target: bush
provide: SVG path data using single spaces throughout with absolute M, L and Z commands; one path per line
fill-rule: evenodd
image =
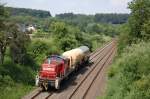
M 58 44 L 53 42 L 54 41 L 48 40 L 34 40 L 30 45 L 28 49 L 30 50 L 28 51 L 29 53 L 38 64 L 42 64 L 41 63 L 45 57 L 51 54 L 58 54 L 62 51 L 60 49 L 59 51 Z
M 33 88 L 34 83 L 34 79 L 36 71 L 31 68 L 32 66 L 17 65 L 11 62 L 5 62 L 5 64 L 4 65 L 0 65 L 0 94 L 1 92 L 0 97 L 2 99 L 19 99 L 27 92 L 31 90 L 31 88 Z
M 122 55 L 116 60 L 109 72 L 109 82 L 108 89 L 106 94 L 105 99 L 150 99 L 150 82 L 149 84 L 150 78 L 150 60 L 149 62 L 150 56 L 150 43 L 145 43 L 143 42 L 139 44 L 135 44 L 127 48 L 126 49 Z

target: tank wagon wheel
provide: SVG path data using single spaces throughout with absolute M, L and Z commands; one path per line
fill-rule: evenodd
M 66 75 L 65 80 L 68 80 L 70 78 L 67 76 Z
M 90 58 L 89 55 L 86 61 L 86 62 L 88 65 L 90 60 L 88 59 Z
M 60 89 L 60 79 L 58 77 L 55 81 L 55 87 L 56 89 Z
M 83 59 L 83 63 L 86 64 L 87 64 L 87 63 L 89 59 L 88 55 L 87 57 L 86 55 Z
M 81 66 L 80 62 L 79 62 L 76 64 L 75 71 L 78 71 L 80 66 Z
M 84 62 L 85 64 L 89 64 L 89 56 L 87 57 L 86 58 Z

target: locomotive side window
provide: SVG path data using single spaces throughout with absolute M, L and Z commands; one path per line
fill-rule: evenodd
M 59 57 L 53 56 L 48 58 L 43 62 L 46 64 L 50 64 L 55 61 L 58 62 L 62 62 L 64 60 Z
M 54 61 L 61 62 L 63 60 L 61 58 L 54 56 L 50 58 L 53 62 Z

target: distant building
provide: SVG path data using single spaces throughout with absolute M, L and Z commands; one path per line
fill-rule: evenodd
M 26 29 L 29 34 L 33 34 L 31 33 L 36 31 L 36 30 L 34 26 L 33 25 L 29 25 Z

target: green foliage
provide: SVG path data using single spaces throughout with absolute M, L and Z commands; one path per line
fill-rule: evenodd
M 43 18 L 51 17 L 51 15 L 49 11 L 37 10 L 31 9 L 21 8 L 17 8 L 7 7 L 7 8 L 9 11 L 11 16 L 19 16 L 17 15 L 22 16 L 30 16 L 34 17 Z
M 0 75 L 5 78 L 6 77 L 10 77 L 8 78 L 13 80 L 12 81 L 16 82 L 20 83 L 18 82 L 25 84 L 32 84 L 30 83 L 34 84 L 34 73 L 31 68 L 31 66 L 29 66 L 25 65 L 27 66 L 17 65 L 16 64 L 9 62 L 5 63 L 4 65 L 0 66 Z M 1 79 L 2 82 L 1 83 L 5 84 L 3 85 L 8 85 L 10 84 L 6 84 L 9 83 L 11 84 L 11 82 L 7 82 L 7 83 L 3 83 L 3 81 L 4 80 L 4 82 L 5 82 L 5 79 L 4 79 Z M 5 86 L 0 86 L 3 87 Z
M 0 65 L 0 94 L 1 92 L 0 97 L 2 99 L 19 99 L 27 92 L 31 90 L 31 88 L 33 88 L 34 83 L 34 79 L 35 71 L 34 73 L 32 67 L 25 65 L 27 66 L 17 65 L 15 64 L 7 61 L 4 65 Z
M 86 32 L 95 33 L 97 33 L 101 35 L 105 35 L 113 37 L 118 34 L 117 31 L 117 27 L 119 27 L 111 24 L 101 24 L 93 23 L 89 23 L 86 28 L 85 27 Z
M 131 44 L 131 41 L 134 39 L 128 34 L 130 33 L 130 29 L 128 24 L 123 24 L 125 25 L 120 26 L 118 30 L 120 35 L 119 34 L 118 43 L 118 53 L 120 54 L 123 50 L 128 44 Z
M 14 83 L 16 84 L 13 86 L 7 86 L 4 88 L 0 90 L 4 90 L 2 91 L 0 91 L 1 92 L 0 97 L 2 99 L 20 99 L 26 94 L 33 89 L 34 89 L 34 87 L 30 85 L 26 85 L 18 83 Z
M 54 22 L 56 23 L 52 23 L 52 27 L 54 31 L 53 30 L 53 35 L 55 38 L 55 43 L 56 41 L 59 47 L 60 45 L 60 49 L 62 49 L 64 51 L 69 50 L 73 48 L 77 47 L 77 41 L 75 36 L 76 32 L 75 31 L 79 32 L 78 31 L 76 28 L 71 27 L 67 25 L 63 22 Z
M 16 23 L 28 25 L 29 24 L 33 24 L 38 21 L 38 18 L 33 17 L 29 16 L 21 16 L 17 15 L 19 16 L 12 16 L 7 20 L 9 21 L 16 22 Z
M 129 16 L 129 14 L 96 14 L 94 18 L 95 23 L 96 22 L 105 23 L 120 24 L 125 23 L 127 20 Z
M 119 53 L 118 57 L 110 69 L 108 73 L 109 79 L 108 88 L 105 96 L 104 99 L 150 99 L 150 72 L 149 74 L 150 68 L 150 60 L 149 62 L 150 56 L 150 44 L 149 40 L 150 28 L 149 30 L 150 22 L 150 1 L 148 0 L 133 0 L 129 5 L 130 10 L 131 8 L 131 15 L 129 19 L 128 23 L 121 27 L 119 31 L 122 33 L 120 33 L 119 44 L 118 49 Z
M 68 36 L 68 37 L 60 39 L 59 42 L 59 44 L 62 50 L 65 51 L 70 50 L 76 47 L 77 45 L 77 41 L 74 37 Z
M 23 95 L 33 87 L 30 86 L 34 84 L 34 80 L 35 70 L 37 70 L 37 68 L 36 64 L 31 64 L 30 62 L 32 61 L 28 61 L 30 64 L 30 65 L 24 65 L 26 66 L 14 64 L 10 58 L 10 53 L 8 52 L 6 53 L 8 46 L 12 48 L 11 49 L 7 51 L 11 51 L 14 55 L 15 57 L 12 59 L 17 58 L 17 62 L 18 60 L 20 64 L 20 58 L 22 61 L 22 54 L 24 58 L 28 56 L 24 53 L 26 49 L 25 48 L 26 44 L 26 39 L 25 35 L 21 32 L 19 32 L 18 28 L 14 28 L 17 26 L 13 24 L 13 25 L 8 22 L 7 23 L 8 13 L 6 10 L 1 4 L 0 7 L 0 61 L 4 65 L 0 65 L 0 98 L 3 99 L 16 99 L 16 98 L 20 99 L 22 96 Z M 6 61 L 9 56 L 9 61 Z M 4 60 L 4 56 L 6 59 Z M 6 56 L 7 54 L 7 58 Z M 32 62 L 33 63 L 33 60 Z
M 60 51 L 58 46 L 55 46 L 58 44 L 54 43 L 52 42 L 54 41 L 46 40 L 36 40 L 32 41 L 32 42 L 28 48 L 28 50 L 29 56 L 30 54 L 32 58 L 40 65 L 42 62 L 46 57 L 47 56 L 53 54 L 58 54 L 62 51 Z
M 24 33 L 19 30 L 19 26 L 15 25 L 17 24 L 12 24 L 12 23 L 8 26 L 12 28 L 8 28 L 9 35 L 8 39 L 9 38 L 10 55 L 11 55 L 12 60 L 14 63 L 25 64 L 25 59 L 26 61 L 25 57 L 27 53 L 26 48 L 30 41 L 30 40 L 29 36 L 25 33 Z
M 8 13 L 5 7 L 3 7 L 5 6 L 0 3 L 0 29 L 3 30 L 4 30 L 5 23 L 3 22 L 5 22 L 7 17 L 8 17 Z
M 131 45 L 133 43 L 138 43 L 138 41 L 143 40 L 147 41 L 148 40 L 150 39 L 150 28 L 149 30 L 150 22 L 150 1 L 148 0 L 133 0 L 130 4 L 129 2 L 129 7 L 131 10 L 131 16 L 129 18 L 128 23 L 124 25 L 121 28 L 120 26 L 119 33 L 120 31 L 119 41 L 118 52 L 121 53 L 122 51 L 126 46 L 127 45 Z
M 143 24 L 141 34 L 145 40 L 149 40 L 150 38 L 150 27 L 149 29 L 150 25 L 150 20 L 148 21 Z
M 63 22 L 53 22 L 52 24 L 52 28 L 50 28 L 54 30 L 52 35 L 53 35 L 54 39 L 55 37 L 55 43 L 56 41 L 58 45 L 59 43 L 60 48 L 64 51 L 69 50 L 73 48 L 75 48 L 79 46 L 84 45 L 88 46 L 92 51 L 93 49 L 93 51 L 103 43 L 105 42 L 105 39 L 103 39 L 104 35 L 113 36 L 117 34 L 116 32 L 117 32 L 116 30 L 112 28 L 113 26 L 97 24 L 95 24 L 96 26 L 96 28 L 92 26 L 92 27 L 89 26 L 86 30 L 86 32 L 82 32 L 78 26 L 74 27 L 76 26 L 69 25 Z M 91 31 L 89 29 L 90 27 Z
M 145 38 L 149 38 L 149 31 L 147 31 L 150 18 L 150 9 L 149 11 L 150 7 L 150 1 L 148 0 L 134 0 L 130 3 L 129 8 L 130 8 L 132 13 L 131 12 L 131 17 L 129 19 L 129 26 L 131 29 L 130 36 L 132 36 L 132 38 L 138 38 L 142 39 Z
M 5 26 L 6 19 L 8 16 L 8 14 L 4 6 L 0 4 L 0 64 L 3 64 L 4 58 L 4 56 L 6 49 L 8 39 L 7 36 L 8 36 L 6 32 L 6 24 Z
M 67 13 L 63 13 L 65 14 L 60 14 L 56 15 L 56 17 L 64 20 L 73 22 L 74 24 L 78 24 L 80 27 L 81 23 L 82 25 L 86 25 L 86 23 L 108 23 L 117 24 L 121 24 L 126 22 L 129 16 L 129 14 L 103 14 L 89 15 L 90 16 L 86 15 L 79 14 Z
M 63 22 L 54 22 L 53 24 L 52 22 L 53 35 L 57 37 L 56 38 L 60 39 L 69 35 L 69 32 L 68 32 L 66 24 Z
M 149 62 L 150 56 L 150 44 L 149 42 L 147 43 L 142 42 L 142 43 L 137 44 L 127 48 L 125 52 L 121 54 L 121 56 L 115 62 L 109 72 L 109 84 L 107 92 L 105 99 L 149 99 L 150 97 L 150 88 L 149 90 L 150 85 L 149 80 L 150 82 L 150 72 L 149 74 L 150 68 L 150 60 Z
M 92 46 L 91 50 L 93 51 L 100 47 L 105 41 L 104 40 L 103 35 L 100 35 L 96 34 L 92 36 L 89 41 L 90 41 L 92 42 L 91 46 Z
M 63 13 L 65 14 L 60 14 L 56 15 L 56 18 L 60 19 L 72 24 L 79 26 L 80 29 L 83 30 L 85 30 L 83 28 L 89 23 L 93 23 L 93 16 L 91 15 L 87 16 L 89 15 L 78 14 L 68 13 Z

